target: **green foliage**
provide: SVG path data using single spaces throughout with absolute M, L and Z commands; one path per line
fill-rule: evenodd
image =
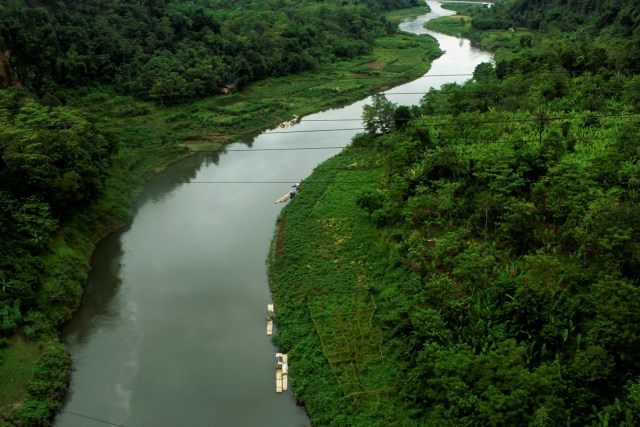
M 84 117 L 71 109 L 63 107 L 47 107 L 31 99 L 26 99 L 18 105 L 13 104 L 10 93 L 2 92 L 0 101 L 5 106 L 16 109 L 2 118 L 2 131 L 3 141 L 0 146 L 3 161 L 0 167 L 0 181 L 4 190 L 8 191 L 17 199 L 38 197 L 52 206 L 58 215 L 75 206 L 80 206 L 96 200 L 102 189 L 107 169 L 116 146 L 96 129 L 90 118 Z M 45 206 L 37 208 L 46 217 Z
M 389 132 L 395 124 L 394 119 L 394 114 L 397 106 L 386 98 L 384 94 L 380 93 L 373 96 L 371 105 L 367 105 L 363 106 L 362 119 L 365 125 L 365 129 L 372 134 L 381 133 L 383 134 Z
M 218 93 L 226 85 L 237 87 L 269 77 L 288 75 L 314 69 L 320 64 L 348 59 L 370 52 L 376 37 L 394 32 L 395 28 L 380 16 L 379 12 L 418 5 L 416 0 L 369 0 L 355 3 L 336 0 L 295 2 L 291 0 L 230 2 L 226 0 L 148 2 L 131 3 L 119 0 L 110 0 L 97 3 L 75 0 L 53 5 L 11 2 L 0 16 L 0 47 L 11 54 L 10 68 L 13 80 L 4 84 L 22 83 L 42 94 L 56 92 L 65 87 L 79 87 L 92 82 L 115 83 L 121 91 L 162 104 L 184 103 Z
M 480 64 L 468 83 L 447 85 L 426 95 L 417 110 L 393 106 L 396 114 L 408 115 L 407 126 L 379 125 L 381 113 L 389 110 L 381 97 L 373 100 L 362 115 L 370 133 L 357 136 L 351 148 L 316 169 L 309 182 L 331 182 L 313 186 L 283 211 L 281 222 L 286 222 L 283 253 L 270 255 L 272 290 L 282 314 L 278 320 L 283 345 L 305 365 L 302 399 L 315 423 L 347 419 L 345 425 L 368 425 L 373 406 L 386 413 L 402 408 L 390 424 L 403 425 L 637 425 L 640 334 L 635 320 L 640 312 L 638 293 L 640 222 L 638 211 L 638 102 L 630 89 L 636 87 L 637 73 L 626 54 L 613 47 L 636 41 L 630 32 L 623 40 L 620 13 L 632 28 L 637 14 L 626 16 L 621 4 L 605 1 L 609 6 L 570 2 L 576 13 L 567 13 L 554 1 L 499 3 L 489 10 L 473 11 L 473 27 L 504 28 L 490 35 L 500 47 L 494 64 Z M 535 10 L 556 6 L 542 15 L 547 27 L 558 21 L 564 29 L 583 19 L 587 30 L 563 34 L 508 30 L 514 10 Z M 358 339 L 358 321 L 345 319 L 345 313 L 361 312 L 367 295 L 376 305 L 366 334 L 380 338 L 380 347 L 369 346 Z M 343 365 L 333 349 L 350 339 L 359 344 L 358 360 Z M 325 358 L 293 344 L 298 341 L 319 340 Z M 356 375 L 344 374 L 350 370 L 380 378 L 372 390 Z M 375 164 L 379 179 L 364 178 L 359 166 Z M 339 181 L 357 182 L 350 195 L 341 194 Z M 396 377 L 385 364 L 372 361 L 381 354 L 400 373 Z M 324 168 L 347 168 L 341 181 Z M 331 409 L 321 400 L 335 397 L 335 387 L 342 392 Z M 358 387 L 357 407 L 349 406 Z M 459 28 L 459 17 L 450 22 Z M 534 19 L 532 12 L 521 19 Z M 379 402 L 385 392 L 388 402 Z
M 73 210 L 87 207 L 101 196 L 116 147 L 113 141 L 97 129 L 92 118 L 66 107 L 48 107 L 27 96 L 21 90 L 0 92 L 0 101 L 3 113 L 0 117 L 0 188 L 0 227 L 2 234 L 0 252 L 0 279 L 2 283 L 0 294 L 0 335 L 10 336 L 26 323 L 30 312 L 39 308 L 51 309 L 52 299 L 42 300 L 42 275 L 46 257 L 55 245 L 52 236 L 59 230 L 60 222 L 71 216 Z M 73 263 L 68 260 L 64 264 L 69 274 L 62 274 L 50 268 L 49 273 L 54 275 L 47 289 L 55 288 L 54 294 L 72 295 L 73 303 L 67 305 L 73 308 L 79 300 L 79 290 L 86 271 L 86 261 Z M 59 325 L 69 317 L 68 308 L 66 315 L 54 320 L 54 325 Z M 73 284 L 78 288 L 74 293 L 64 288 Z
M 366 191 L 359 196 L 357 200 L 357 205 L 368 213 L 371 214 L 377 210 L 383 207 L 383 203 L 384 199 L 382 195 L 378 193 L 370 191 Z
M 311 356 L 293 343 L 319 336 L 327 368 L 347 397 L 363 379 L 345 374 L 333 347 L 344 341 L 359 342 L 354 330 L 357 320 L 338 321 L 337 315 L 362 310 L 353 296 L 375 300 L 374 329 L 366 332 L 371 338 L 380 334 L 382 351 L 409 378 L 398 386 L 382 364 L 367 361 L 381 350 L 361 344 L 358 360 L 350 368 L 385 380 L 358 400 L 360 409 L 350 417 L 352 425 L 366 425 L 367 410 L 377 399 L 379 390 L 390 388 L 402 397 L 396 403 L 418 423 L 428 425 L 558 425 L 570 419 L 582 424 L 591 423 L 595 406 L 600 417 L 626 419 L 634 414 L 610 397 L 623 394 L 628 380 L 640 376 L 640 368 L 635 358 L 640 337 L 633 318 L 640 310 L 635 283 L 638 222 L 623 180 L 609 179 L 602 158 L 614 169 L 627 160 L 617 155 L 616 145 L 602 145 L 602 138 L 615 141 L 626 128 L 619 119 L 600 121 L 585 127 L 579 114 L 563 112 L 564 120 L 546 120 L 542 134 L 539 120 L 524 113 L 461 113 L 456 118 L 466 126 L 441 126 L 453 117 L 426 117 L 412 121 L 406 132 L 396 132 L 376 138 L 357 137 L 354 147 L 316 170 L 310 182 L 341 182 L 326 175 L 344 165 L 351 182 L 362 182 L 346 196 L 338 183 L 313 186 L 282 212 L 286 223 L 283 255 L 271 257 L 272 288 L 281 313 L 278 321 L 284 347 L 302 361 Z M 328 413 L 305 393 L 319 386 L 311 371 L 304 371 L 306 385 L 300 396 L 311 412 Z M 372 185 L 359 168 L 373 164 L 387 175 Z M 543 143 L 552 135 L 554 144 Z
M 13 88 L 0 91 L 0 340 L 7 336 L 9 355 L 18 351 L 15 336 L 47 341 L 71 315 L 79 303 L 94 242 L 132 218 L 132 203 L 146 179 L 165 165 L 186 155 L 187 149 L 177 144 L 188 139 L 223 142 L 240 134 L 252 133 L 297 114 L 301 115 L 364 97 L 393 78 L 399 82 L 428 69 L 427 59 L 439 56 L 434 39 L 397 33 L 373 40 L 394 30 L 387 21 L 358 6 L 327 10 L 320 26 L 285 27 L 284 23 L 315 16 L 315 2 L 293 8 L 287 2 L 265 8 L 262 18 L 275 20 L 267 27 L 264 20 L 254 21 L 259 12 L 235 10 L 243 16 L 217 23 L 216 17 L 231 15 L 238 5 L 229 3 L 226 10 L 207 10 L 203 19 L 200 7 L 191 2 L 166 4 L 169 20 L 157 24 L 165 39 L 154 39 L 145 14 L 160 15 L 166 6 L 158 4 L 122 5 L 115 15 L 106 7 L 87 29 L 80 17 L 87 13 L 94 17 L 94 3 L 70 2 L 48 9 L 46 4 L 36 10 L 20 1 L 11 3 L 11 13 L 0 16 L 0 34 L 9 31 L 19 39 L 1 40 L 3 50 L 8 42 L 40 44 L 40 27 L 34 27 L 27 36 L 18 22 L 24 16 L 39 16 L 51 24 L 46 30 L 51 38 L 44 50 L 28 57 L 11 50 L 11 66 L 25 71 L 19 76 L 28 88 L 35 89 L 39 99 L 28 89 Z M 227 96 L 211 97 L 184 106 L 167 106 L 181 100 L 201 98 L 233 80 L 240 86 L 250 81 L 243 73 L 255 80 L 286 72 L 271 70 L 258 47 L 244 51 L 251 43 L 268 45 L 267 31 L 288 35 L 287 54 L 297 71 L 312 65 L 317 70 L 294 82 L 290 77 L 270 78 Z M 60 395 L 25 402 L 11 419 L 23 425 L 46 424 Z M 375 49 L 365 57 L 340 62 L 334 53 L 319 58 L 302 52 L 316 40 L 336 37 L 326 49 L 341 48 L 346 56 Z M 229 30 L 241 32 L 253 25 L 260 30 L 252 40 L 233 45 L 241 36 L 223 37 L 191 31 L 202 25 L 218 26 L 234 25 Z M 19 387 L 6 387 L 6 402 L 0 402 L 0 422 L 6 422 L 11 405 L 22 402 L 29 375 L 25 375 Z M 345 27 L 330 21 L 338 15 L 362 28 L 360 36 L 346 40 L 340 35 Z M 65 31 L 76 31 L 64 57 L 56 56 L 56 44 L 70 35 Z M 38 393 L 57 387 L 58 381 L 36 381 L 31 390 Z M 115 16 L 123 11 L 127 22 L 127 36 L 120 36 L 114 28 L 123 23 Z M 0 378 L 12 378 L 15 366 L 0 363 Z M 221 42 L 228 53 L 210 56 L 209 50 Z M 183 29 L 177 45 L 167 24 Z M 363 72 L 372 78 L 365 81 L 352 80 Z M 24 370 L 29 371 L 35 360 L 26 357 Z M 86 52 L 97 47 L 101 52 L 99 58 Z M 93 43 L 83 44 L 86 28 Z M 42 67 L 33 65 L 49 54 Z M 297 37 L 310 37 L 298 46 Z M 310 89 L 308 79 L 320 82 Z M 12 22 L 9 29 L 2 27 L 7 20 Z M 386 2 L 389 7 L 405 2 Z M 133 95 L 151 99 L 159 106 Z M 234 57 L 230 68 L 225 60 Z M 114 82 L 116 87 L 97 83 Z
M 28 340 L 18 334 L 10 338 L 0 338 L 0 355 L 0 381 L 2 388 L 0 396 L 0 424 L 5 425 L 7 414 L 11 412 L 12 407 L 17 403 L 22 403 L 27 393 L 27 387 L 33 376 L 33 368 L 36 362 L 42 353 L 41 349 L 35 341 Z
M 70 368 L 70 361 L 67 351 L 61 343 L 47 341 L 44 345 L 43 354 L 33 371 L 33 377 L 28 387 L 28 392 L 24 404 L 11 413 L 10 421 L 13 426 L 46 426 L 51 425 L 51 421 L 60 404 L 60 400 L 66 390 Z
M 494 64 L 480 64 L 469 83 L 448 85 L 427 95 L 418 109 L 398 107 L 379 97 L 365 110 L 369 133 L 358 136 L 349 150 L 317 169 L 305 190 L 283 212 L 270 260 L 271 283 L 278 309 L 278 345 L 299 361 L 292 367 L 295 390 L 316 425 L 598 425 L 638 423 L 640 365 L 637 360 L 640 331 L 637 326 L 640 220 L 638 216 L 639 161 L 637 119 L 639 104 L 637 68 L 638 5 L 632 3 L 547 0 L 540 2 L 504 2 L 440 24 L 457 33 L 470 34 L 497 51 Z M 115 84 L 120 92 L 163 104 L 191 101 L 217 92 L 223 84 L 240 87 L 270 76 L 285 76 L 370 52 L 375 37 L 392 30 L 373 10 L 394 7 L 400 3 L 347 3 L 201 2 L 113 3 L 102 4 L 98 15 L 88 2 L 64 2 L 54 8 L 25 6 L 17 1 L 0 18 L 1 48 L 9 47 L 17 77 L 42 95 L 42 104 L 17 91 L 1 93 L 0 230 L 0 317 L 3 335 L 22 328 L 26 336 L 37 337 L 64 321 L 79 297 L 91 240 L 106 229 L 89 227 L 107 217 L 106 228 L 126 218 L 131 186 L 139 185 L 154 166 L 178 155 L 171 147 L 181 135 L 202 134 L 202 128 L 243 131 L 279 115 L 287 106 L 274 103 L 251 103 L 238 94 L 228 95 L 225 106 L 206 101 L 159 117 L 154 106 L 96 89 L 86 99 L 109 113 L 108 133 L 93 119 L 66 106 L 63 88 L 97 80 Z M 65 354 L 53 348 L 29 389 L 30 397 L 12 418 L 17 425 L 45 425 L 64 384 Z M 363 89 L 350 82 L 347 95 L 333 85 L 270 89 L 270 94 L 284 97 L 318 95 L 339 104 Z M 366 58 L 359 62 L 360 71 L 371 76 L 400 67 L 397 61 Z M 80 233 L 51 240 L 60 220 Z M 532 33 L 522 28 L 562 28 L 566 32 Z M 100 15 L 89 27 L 81 17 Z M 401 35 L 379 43 L 399 44 Z M 583 31 L 569 32 L 583 21 L 587 25 Z M 44 269 L 52 273 L 50 280 L 41 281 Z M 127 141 L 117 153 L 115 141 Z

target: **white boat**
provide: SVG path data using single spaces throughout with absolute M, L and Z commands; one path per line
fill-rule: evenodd
M 289 192 L 277 199 L 274 203 L 282 203 L 287 201 L 291 199 L 291 189 Z M 291 187 L 295 187 L 296 191 L 296 194 L 300 192 L 300 184 L 298 183 Z
M 274 203 L 282 203 L 287 201 L 291 199 L 289 191 L 288 193 L 287 193 L 281 197 L 277 199 Z
M 288 389 L 288 354 L 276 353 L 276 362 L 275 366 L 276 370 L 276 392 L 280 393 Z
M 267 307 L 267 335 L 271 337 L 273 330 L 273 322 L 275 315 L 273 304 L 268 304 Z

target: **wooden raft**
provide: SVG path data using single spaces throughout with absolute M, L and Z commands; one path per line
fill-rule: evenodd
M 290 200 L 291 198 L 290 190 L 289 192 L 277 199 L 274 203 L 283 203 Z M 299 183 L 298 184 L 296 188 L 298 195 L 301 191 L 301 189 Z
M 270 336 L 272 335 L 273 329 L 274 309 L 273 304 L 268 304 L 267 307 L 267 335 Z
M 288 389 L 288 358 L 287 354 L 276 353 L 276 361 L 281 360 L 284 365 L 284 369 L 280 363 L 276 363 L 276 392 L 280 393 Z
M 282 203 L 288 201 L 290 198 L 290 193 L 287 193 L 281 197 L 274 202 L 275 203 Z

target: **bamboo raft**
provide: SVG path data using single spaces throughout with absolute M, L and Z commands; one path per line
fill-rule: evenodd
M 273 203 L 283 203 L 290 200 L 291 198 L 291 189 L 290 191 L 279 198 Z M 300 185 L 298 182 L 295 186 L 296 186 L 296 193 L 300 193 L 301 190 Z
M 275 367 L 276 373 L 276 392 L 280 393 L 288 389 L 288 358 L 287 354 L 276 353 L 276 363 Z
M 290 194 L 289 192 L 287 193 L 281 197 L 277 199 L 274 203 L 283 203 L 289 200 L 290 200 Z
M 294 116 L 289 120 L 283 122 L 278 125 L 278 127 L 282 128 L 286 128 L 290 126 L 292 126 L 298 123 L 300 123 L 301 119 L 301 118 L 296 115 L 292 115 Z
M 267 307 L 267 335 L 271 337 L 273 330 L 273 321 L 275 316 L 273 304 L 268 304 Z

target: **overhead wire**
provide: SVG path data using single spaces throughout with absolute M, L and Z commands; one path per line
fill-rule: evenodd
M 237 94 L 235 99 L 244 100 L 257 100 L 280 99 L 285 99 L 297 96 L 312 97 L 323 97 L 327 96 L 327 92 L 319 93 L 313 93 L 315 88 L 306 88 L 309 92 L 297 94 L 293 93 L 278 95 L 256 96 Z M 439 91 L 443 90 L 442 86 L 439 88 L 431 87 L 427 90 L 422 91 L 400 92 L 385 91 L 380 91 L 380 93 L 386 96 L 405 95 L 425 95 L 429 94 L 433 91 Z M 600 94 L 610 94 L 634 92 L 640 92 L 639 88 L 593 88 Z M 498 95 L 505 95 L 494 88 L 487 89 L 485 88 L 465 88 L 465 92 L 480 94 L 483 93 L 490 93 Z M 522 95 L 522 88 L 514 88 L 512 95 Z M 445 84 L 452 88 L 458 82 L 449 82 Z M 349 92 L 349 89 L 344 89 L 345 94 Z M 507 92 L 511 88 L 502 88 Z M 335 96 L 340 94 L 340 91 L 334 93 Z M 353 88 L 354 91 L 359 88 Z M 461 88 L 462 86 L 457 86 Z
M 493 124 L 498 123 L 521 122 L 547 120 L 574 120 L 600 118 L 623 118 L 640 116 L 640 113 L 632 113 L 628 114 L 592 114 L 581 116 L 543 116 L 537 115 L 525 118 L 511 119 L 474 120 L 461 120 L 457 119 L 457 122 L 442 122 L 430 124 L 424 124 L 428 126 L 446 126 L 462 124 L 483 124 L 488 123 Z M 363 118 L 349 118 L 347 119 L 303 119 L 304 122 L 330 122 L 353 121 L 363 121 Z M 410 121 L 420 119 L 419 117 L 415 119 L 407 119 L 404 121 Z
M 425 127 L 448 126 L 462 126 L 482 124 L 487 124 L 541 122 L 558 121 L 562 120 L 566 121 L 585 120 L 612 118 L 629 118 L 640 117 L 640 113 L 635 113 L 631 114 L 617 114 L 611 115 L 597 114 L 573 117 L 569 116 L 534 116 L 526 118 L 512 119 L 476 120 L 459 120 L 451 122 L 429 123 L 421 123 Z M 266 130 L 260 135 L 286 134 L 331 132 L 366 130 L 366 127 L 351 127 L 349 128 L 304 129 L 283 131 L 281 130 Z M 240 137 L 247 136 L 247 134 L 235 133 L 225 133 L 224 137 Z M 357 120 L 362 121 L 362 119 L 337 119 L 334 121 L 355 121 Z M 319 121 L 324 121 L 331 122 L 335 120 L 328 119 Z M 306 120 L 302 121 L 313 121 L 313 119 Z
M 504 77 L 499 77 L 495 68 L 492 71 L 486 72 L 455 73 L 447 74 L 405 74 L 390 76 L 367 75 L 350 77 L 341 76 L 336 80 L 330 80 L 332 85 L 345 81 L 390 80 L 396 80 L 399 86 L 421 79 L 437 78 L 448 77 L 478 77 L 487 76 L 494 77 L 502 81 L 511 76 L 532 76 L 565 75 L 571 77 L 578 77 L 584 75 L 594 75 L 590 69 L 563 70 L 558 70 L 526 71 L 522 70 L 504 72 Z M 294 95 L 289 94 L 285 95 L 274 95 L 255 97 L 243 95 L 241 92 L 236 92 L 224 96 L 233 97 L 238 97 L 245 100 L 289 98 Z M 317 82 L 325 84 L 330 77 L 316 78 L 297 78 L 284 78 L 293 84 L 303 82 Z M 639 68 L 615 72 L 619 75 L 636 75 L 640 70 Z M 385 95 L 417 95 L 429 93 L 425 92 L 387 93 Z M 180 103 L 192 103 L 197 100 L 186 98 L 174 100 Z M 313 96 L 324 96 L 327 94 L 319 94 L 315 95 L 306 93 L 304 97 Z M 630 88 L 628 89 L 621 89 L 618 91 L 636 91 L 637 89 Z M 446 82 L 446 84 L 457 84 L 458 82 Z M 356 91 L 359 88 L 351 88 Z M 348 92 L 349 88 L 344 90 Z
M 423 74 L 401 74 L 389 76 L 370 75 L 354 76 L 339 76 L 339 81 L 351 81 L 385 79 L 412 78 L 412 79 L 427 78 L 452 77 L 487 76 L 497 76 L 498 71 L 494 68 L 491 72 L 446 73 L 440 74 L 429 74 L 428 72 Z M 505 77 L 513 75 L 535 75 L 539 76 L 552 75 L 563 75 L 578 76 L 584 74 L 591 73 L 592 70 L 585 68 L 580 69 L 570 70 L 563 69 L 555 70 L 526 71 L 524 70 L 508 71 L 504 72 Z M 301 82 L 319 82 L 326 83 L 331 76 L 319 78 L 285 78 L 275 79 L 276 81 L 281 80 L 288 80 L 294 83 Z M 619 71 L 618 74 L 624 74 L 628 73 L 632 74 L 640 72 L 640 67 L 638 68 L 631 68 L 623 71 Z
M 224 146 L 219 149 L 196 149 L 191 151 L 194 153 L 218 153 L 223 154 L 229 152 L 251 152 L 274 151 L 291 151 L 343 149 L 348 148 L 351 150 L 369 150 L 373 149 L 380 150 L 392 150 L 394 147 L 386 146 L 355 146 L 348 144 L 349 145 L 320 147 L 298 147 L 280 148 L 276 147 L 272 148 L 257 148 L 235 149 L 226 149 Z M 568 135 L 564 138 L 575 137 L 580 141 L 637 140 L 632 136 L 613 136 L 607 137 L 599 136 L 595 137 Z M 528 139 L 521 138 L 511 139 L 507 142 L 517 143 L 534 143 L 539 142 L 539 135 L 534 138 Z M 496 138 L 488 139 L 476 139 L 462 138 L 465 142 L 474 143 L 491 143 L 496 142 Z M 531 132 L 538 132 L 536 129 Z
M 260 148 L 238 149 L 232 149 L 210 150 L 191 150 L 194 152 L 250 152 L 271 151 L 288 151 L 311 150 L 322 150 L 337 149 L 341 149 L 345 148 L 344 144 L 343 146 L 337 146 L 315 147 L 300 147 L 278 148 Z
M 426 123 L 425 126 L 452 126 L 473 124 L 496 123 L 523 122 L 531 121 L 532 122 L 543 120 L 547 121 L 556 120 L 564 120 L 568 121 L 579 120 L 586 120 L 600 118 L 626 118 L 639 117 L 640 113 L 632 113 L 628 114 L 613 114 L 609 115 L 603 114 L 591 114 L 583 116 L 541 116 L 537 115 L 526 118 L 513 119 L 477 120 L 457 120 L 456 122 Z M 329 132 L 359 130 L 366 129 L 363 127 L 337 128 L 317 129 L 278 131 L 279 124 L 273 128 L 264 130 L 263 133 L 270 134 L 298 133 L 321 132 Z M 303 118 L 301 122 L 338 122 L 357 121 L 362 122 L 363 118 L 331 119 L 311 119 Z M 73 124 L 62 124 L 58 125 L 28 125 L 29 128 L 54 129 L 62 128 L 69 129 L 73 127 Z M 249 136 L 245 133 L 225 133 L 221 136 Z M 399 121 L 410 121 L 420 119 L 419 117 L 412 119 L 403 119 Z M 428 114 L 423 117 L 430 117 Z
M 237 181 L 239 180 L 225 181 L 216 180 L 210 181 L 178 181 L 156 180 L 151 183 L 158 184 L 215 184 L 219 185 L 232 184 L 249 184 L 253 185 L 264 184 L 288 184 L 301 181 L 300 179 L 291 179 L 287 180 L 277 180 L 265 181 L 257 180 Z M 335 180 L 331 179 L 327 180 L 303 180 L 303 184 L 364 184 L 368 183 L 375 184 L 379 184 L 379 180 L 374 181 L 362 180 Z M 578 138 L 579 140 L 602 141 L 637 140 L 632 136 L 612 136 L 608 137 L 598 136 L 585 137 L 583 136 Z M 503 142 L 508 143 L 536 143 L 540 142 L 539 136 L 534 138 L 513 138 Z M 324 171 L 353 171 L 370 170 L 374 168 L 367 168 L 359 167 L 355 169 L 347 167 L 334 167 L 324 169 Z M 465 142 L 478 143 L 492 143 L 497 141 L 494 139 L 476 139 L 462 138 Z M 375 148 L 369 146 L 363 147 L 359 147 L 347 146 L 351 149 L 370 149 Z M 394 147 L 375 147 L 376 150 L 384 149 L 390 151 Z M 246 150 L 235 150 L 246 152 L 251 151 L 251 149 Z M 202 151 L 205 152 L 217 152 L 215 151 Z
M 65 413 L 83 418 L 88 419 L 89 419 L 102 423 L 118 427 L 126 427 L 123 425 L 119 424 L 108 421 L 94 417 L 89 416 L 70 411 L 66 410 L 62 410 L 59 412 Z
M 304 88 L 292 93 L 277 95 L 265 95 L 257 96 L 240 94 L 228 95 L 229 99 L 234 99 L 240 101 L 260 101 L 297 98 L 295 97 L 314 98 L 320 98 L 329 95 L 326 91 L 332 88 Z M 386 96 L 407 95 L 425 95 L 430 94 L 432 90 L 439 91 L 443 88 L 430 87 L 429 90 L 413 92 L 386 92 L 382 90 L 378 92 Z M 597 88 L 599 94 L 609 94 L 635 92 L 640 92 L 638 88 L 603 89 Z M 472 88 L 465 88 L 465 91 L 478 94 L 487 93 L 504 96 L 505 94 L 499 92 L 494 89 Z M 189 99 L 180 99 L 175 102 L 176 105 L 192 105 L 197 104 L 201 100 Z M 361 89 L 356 87 L 344 89 L 331 93 L 331 96 L 338 96 L 342 93 L 346 94 Z M 513 96 L 522 95 L 521 88 L 517 88 L 509 95 Z M 363 94 L 363 98 L 352 102 L 362 101 L 373 93 L 369 95 Z M 457 82 L 447 82 L 448 85 L 457 84 Z M 307 91 L 302 94 L 302 90 Z M 399 85 L 410 83 L 406 82 Z
M 155 183 L 170 184 L 242 184 L 249 184 L 253 185 L 262 184 L 290 184 L 293 182 L 299 182 L 299 179 L 291 179 L 293 180 L 275 181 L 188 181 L 184 182 L 176 181 L 154 181 Z M 380 181 L 344 180 L 346 181 L 330 180 L 305 180 L 304 184 L 355 184 L 370 183 L 374 184 Z

